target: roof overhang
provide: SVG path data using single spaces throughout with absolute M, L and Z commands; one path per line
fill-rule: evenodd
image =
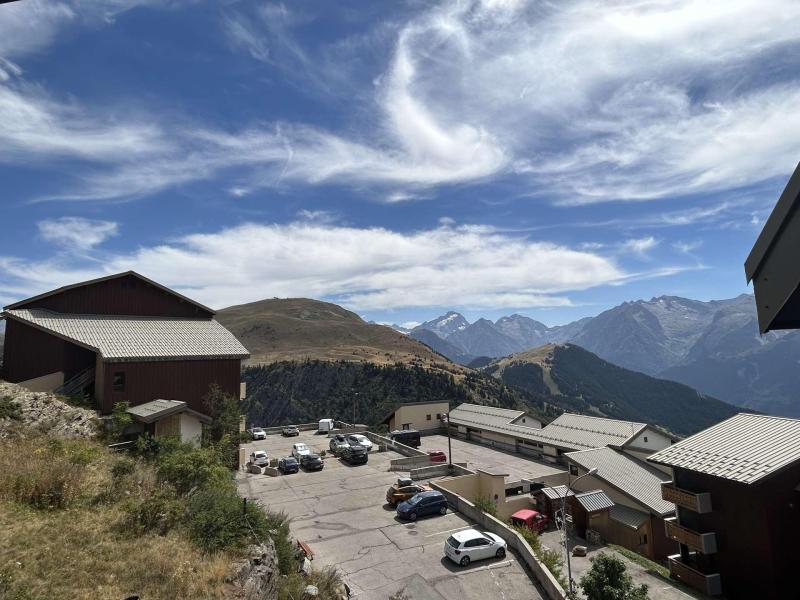
M 753 281 L 760 331 L 765 333 L 771 330 L 800 328 L 800 264 L 798 258 L 800 248 L 800 168 L 798 164 L 756 241 L 744 265 L 747 281 Z
M 207 424 L 212 422 L 211 417 L 193 410 L 183 401 L 157 399 L 152 401 L 131 407 L 126 411 L 137 421 L 148 424 L 161 420 L 172 415 L 184 413 L 190 414 L 196 417 L 202 422 Z

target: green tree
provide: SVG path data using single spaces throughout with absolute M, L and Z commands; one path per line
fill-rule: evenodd
M 592 559 L 592 568 L 580 579 L 580 585 L 588 600 L 648 600 L 648 586 L 644 584 L 635 587 L 631 576 L 627 573 L 625 564 L 621 559 L 611 554 L 601 553 L 600 555 Z
M 204 445 L 215 446 L 223 452 L 225 464 L 230 468 L 234 469 L 238 467 L 238 456 L 240 412 L 238 399 L 226 393 L 216 384 L 212 384 L 209 389 L 209 393 L 204 397 L 204 403 L 208 414 L 213 421 L 204 429 Z
M 132 424 L 133 420 L 131 414 L 127 412 L 130 407 L 129 402 L 118 402 L 113 405 L 112 418 L 112 430 L 111 434 L 114 440 L 118 441 L 121 440 L 127 427 Z

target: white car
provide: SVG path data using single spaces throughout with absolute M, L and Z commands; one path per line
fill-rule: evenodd
M 360 434 L 351 434 L 347 436 L 347 440 L 350 445 L 360 445 L 367 449 L 368 451 L 372 450 L 373 446 L 372 442 L 365 436 Z
M 292 454 L 299 463 L 302 457 L 311 454 L 311 450 L 303 443 L 294 443 L 292 450 Z
M 250 456 L 250 460 L 251 464 L 261 467 L 264 466 L 268 466 L 269 462 L 267 453 L 264 451 L 253 451 Z
M 251 433 L 253 438 L 253 440 L 265 440 L 266 438 L 266 433 L 262 428 L 258 427 L 252 429 Z
M 473 529 L 456 532 L 448 538 L 444 545 L 444 553 L 449 559 L 458 564 L 465 567 L 474 561 L 492 558 L 504 558 L 506 554 L 507 543 L 499 536 L 489 532 L 483 532 Z

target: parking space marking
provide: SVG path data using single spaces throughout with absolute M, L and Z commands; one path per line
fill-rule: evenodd
M 442 531 L 430 534 L 425 535 L 424 537 L 430 537 L 453 532 L 471 528 L 471 526 L 470 525 L 466 525 L 458 528 Z

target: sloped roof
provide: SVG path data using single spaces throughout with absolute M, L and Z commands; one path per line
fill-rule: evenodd
M 210 417 L 197 412 L 190 409 L 186 402 L 182 401 L 159 399 L 152 401 L 129 408 L 126 412 L 132 415 L 136 420 L 146 423 L 151 423 L 171 415 L 186 412 L 193 414 L 205 422 L 211 422 Z
M 746 484 L 753 484 L 800 460 L 800 420 L 773 416 L 740 413 L 650 456 L 648 460 L 655 463 L 681 468 Z
M 634 529 L 638 529 L 640 527 L 649 519 L 649 515 L 646 513 L 620 504 L 616 504 L 610 508 L 609 516 L 614 520 Z
M 671 479 L 669 475 L 653 467 L 618 450 L 606 447 L 568 453 L 565 455 L 569 461 L 587 470 L 597 468 L 598 472 L 594 476 L 648 508 L 654 513 L 661 516 L 674 512 L 675 508 L 674 504 L 663 500 L 661 496 L 661 483 Z
M 613 507 L 615 504 L 602 489 L 576 494 L 575 498 L 583 507 L 588 512 L 594 512 Z
M 175 318 L 65 314 L 39 309 L 6 310 L 3 315 L 40 329 L 99 353 L 104 360 L 114 362 L 183 359 L 243 359 L 249 356 L 248 352 L 230 331 L 213 319 L 183 319 Z
M 567 485 L 559 485 L 557 486 L 549 487 L 543 487 L 540 491 L 546 495 L 549 499 L 554 500 L 559 500 L 563 498 L 566 492 L 566 497 L 574 496 L 574 492 L 571 490 L 567 491 Z
M 500 427 L 508 425 L 511 421 L 524 415 L 524 411 L 475 404 L 463 403 L 450 411 L 450 421 L 454 423 L 464 421 L 462 422 L 489 427 Z
M 74 289 L 128 276 L 133 276 L 148 284 L 168 293 L 207 312 L 211 315 L 215 315 L 215 311 L 193 300 L 134 271 L 130 270 L 124 272 L 98 278 L 65 286 L 25 299 L 4 307 L 6 310 L 19 308 L 34 301 L 49 297 Z

